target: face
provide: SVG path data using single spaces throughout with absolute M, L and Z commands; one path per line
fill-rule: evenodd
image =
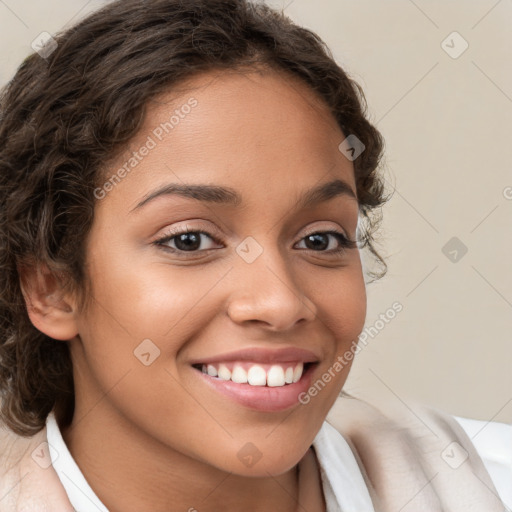
M 77 410 L 101 415 L 107 406 L 111 429 L 130 424 L 130 432 L 148 439 L 163 450 L 239 475 L 263 476 L 286 472 L 305 454 L 346 380 L 351 361 L 338 362 L 362 330 L 366 311 L 366 298 L 359 251 L 348 242 L 356 239 L 358 212 L 353 165 L 337 148 L 345 138 L 325 105 L 305 85 L 273 71 L 206 73 L 150 104 L 145 123 L 127 152 L 110 166 L 96 205 L 94 222 L 87 243 L 87 271 L 93 284 L 89 308 L 77 317 L 78 336 L 70 342 L 76 382 Z M 311 190 L 332 182 L 326 194 L 306 195 Z M 175 187 L 216 187 L 177 193 Z M 104 408 L 92 407 L 100 395 Z

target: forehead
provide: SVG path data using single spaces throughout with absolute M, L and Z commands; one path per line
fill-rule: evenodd
M 337 148 L 345 137 L 325 103 L 303 82 L 286 74 L 268 70 L 231 71 L 206 72 L 184 82 L 148 103 L 145 121 L 139 132 L 130 143 L 128 149 L 107 170 L 106 179 L 124 166 L 123 178 L 109 194 L 109 200 L 121 199 L 131 209 L 156 187 L 171 183 L 181 184 L 208 183 L 226 185 L 239 191 L 245 202 L 266 193 L 269 199 L 283 200 L 283 191 L 298 196 L 301 191 L 333 178 L 341 178 L 355 188 L 352 164 Z

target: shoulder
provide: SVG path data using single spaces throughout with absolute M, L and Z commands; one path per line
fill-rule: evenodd
M 481 510 L 502 512 L 504 504 L 486 467 L 474 444 L 462 426 L 454 417 L 435 409 L 418 404 L 374 404 L 352 397 L 339 397 L 330 411 L 326 419 L 347 441 L 355 455 L 366 481 L 372 497 L 382 510 L 391 510 L 391 504 L 398 509 L 409 510 L 404 504 L 411 500 L 410 510 L 442 510 Z
M 46 428 L 35 435 L 30 437 L 20 436 L 4 428 L 0 428 L 0 511 L 5 512 L 14 512 L 20 510 L 37 510 L 41 512 L 72 512 L 73 508 L 70 503 L 63 487 L 52 465 L 46 433 Z
M 475 447 L 493 481 L 494 484 L 503 502 L 512 510 L 512 425 L 499 422 L 485 421 L 455 416 L 454 417 L 461 426 Z
M 30 447 L 30 441 L 26 438 L 17 435 L 4 427 L 0 427 L 0 497 L 7 500 L 7 491 L 12 488 L 14 492 L 11 494 L 16 494 L 13 487 L 19 480 L 21 476 L 23 467 L 22 461 L 26 455 L 27 451 Z

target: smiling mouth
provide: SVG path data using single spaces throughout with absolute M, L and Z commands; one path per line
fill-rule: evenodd
M 253 363 L 246 361 L 235 362 L 232 361 L 223 363 L 197 364 L 192 365 L 195 369 L 212 378 L 219 381 L 230 381 L 239 384 L 247 384 L 251 386 L 268 387 L 282 387 L 299 382 L 305 373 L 309 373 L 310 367 L 317 364 L 312 362 L 293 361 L 282 363 L 267 364 Z

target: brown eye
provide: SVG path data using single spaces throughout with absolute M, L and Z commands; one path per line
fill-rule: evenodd
M 193 251 L 199 249 L 201 244 L 201 234 L 195 233 L 183 233 L 185 234 L 178 235 L 174 237 L 177 249 L 187 251 Z
M 211 247 L 204 247 L 204 236 L 217 243 L 221 243 L 216 237 L 205 231 L 187 229 L 170 233 L 155 241 L 154 244 L 174 253 L 187 252 L 197 252 L 206 251 L 212 249 Z M 173 242 L 175 247 L 169 246 L 169 242 Z
M 306 248 L 318 252 L 323 252 L 333 254 L 344 252 L 347 249 L 357 247 L 357 243 L 348 239 L 343 233 L 334 230 L 332 231 L 318 232 L 312 233 L 303 238 L 306 243 Z M 338 243 L 338 247 L 327 249 L 330 245 L 329 236 L 333 237 Z

